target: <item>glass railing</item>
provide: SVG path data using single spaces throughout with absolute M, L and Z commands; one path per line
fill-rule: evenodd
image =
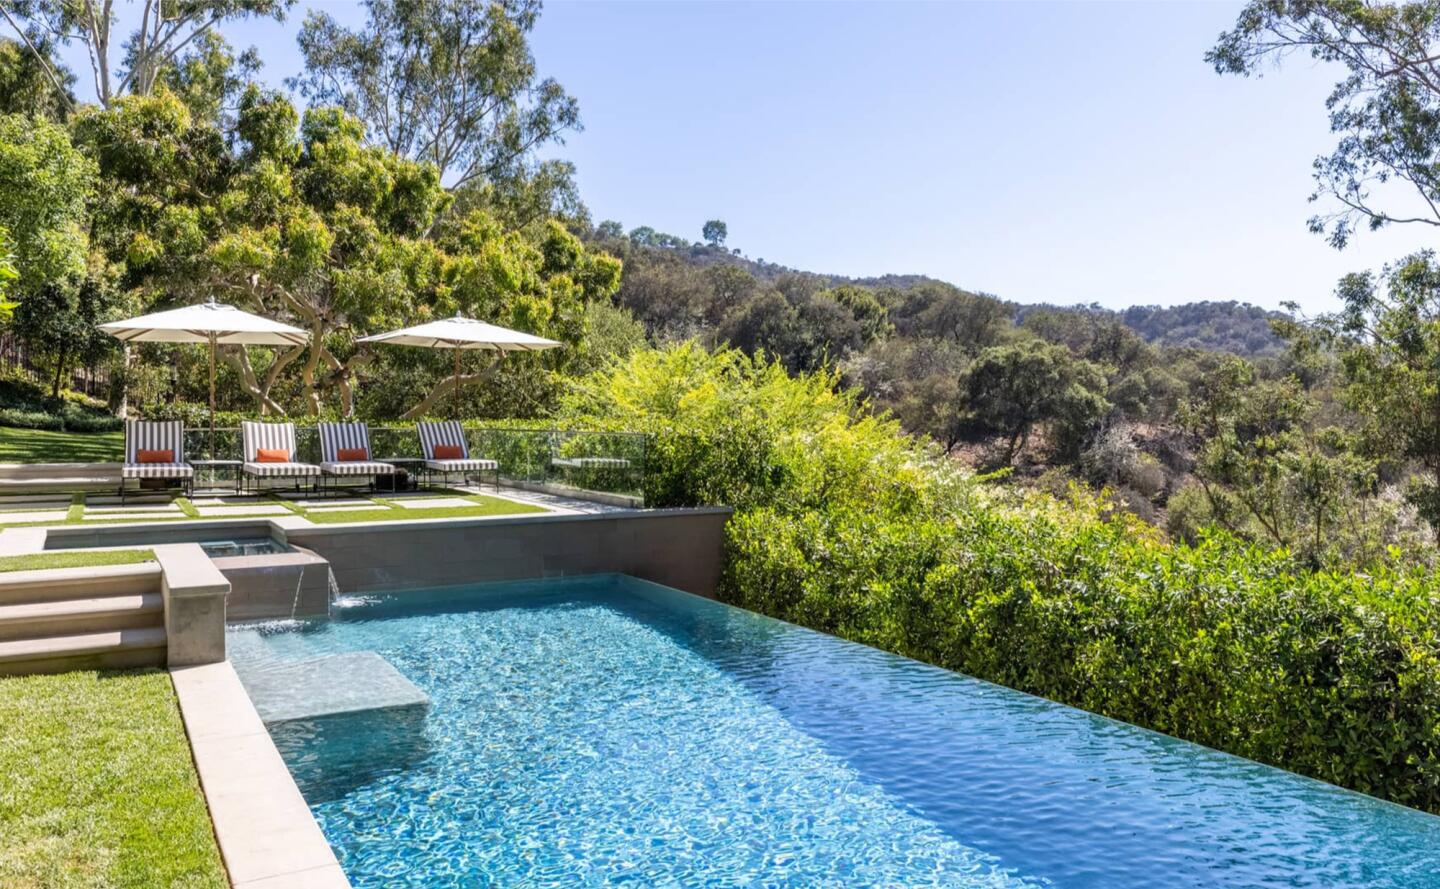
M 559 492 L 598 493 L 642 499 L 650 435 L 642 433 L 466 426 L 466 431 L 471 457 L 497 460 L 501 481 L 543 487 Z M 216 428 L 212 447 L 209 427 L 191 427 L 185 429 L 185 452 L 191 461 L 201 461 L 199 483 L 212 485 L 233 484 L 242 452 L 240 428 Z M 422 452 L 415 426 L 369 426 L 373 459 L 398 461 L 401 469 L 417 473 Z M 317 427 L 296 424 L 296 461 L 318 463 L 321 458 Z M 234 461 L 205 465 L 204 461 Z

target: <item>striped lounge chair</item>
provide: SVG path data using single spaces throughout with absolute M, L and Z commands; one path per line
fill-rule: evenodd
M 123 504 L 129 479 L 162 479 L 180 482 L 188 494 L 193 485 L 194 469 L 184 461 L 183 423 L 179 421 L 144 421 L 130 420 L 125 423 L 125 458 L 122 466 L 119 493 Z
M 427 474 L 438 474 L 446 478 L 453 474 L 459 474 L 466 479 L 472 474 L 493 472 L 495 488 L 499 490 L 499 464 L 495 460 L 471 457 L 465 433 L 460 421 L 417 422 L 417 430 L 421 444 Z
M 322 422 L 317 425 L 320 441 L 322 478 L 367 477 L 373 482 L 375 476 L 392 474 L 397 470 L 393 464 L 373 460 L 368 427 L 364 422 L 350 423 Z
M 302 479 L 318 479 L 322 468 L 312 464 L 296 461 L 296 436 L 294 423 L 269 423 L 242 421 L 243 477 L 248 482 L 254 482 L 256 490 L 263 479 L 294 479 L 297 483 Z

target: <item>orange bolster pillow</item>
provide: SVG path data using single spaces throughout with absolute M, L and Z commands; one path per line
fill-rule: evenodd
M 338 461 L 343 462 L 359 462 L 368 460 L 368 454 L 365 448 L 340 448 L 337 453 Z
M 142 449 L 137 451 L 137 459 L 140 464 L 168 464 L 174 462 L 174 450 L 152 450 Z
M 262 448 L 257 450 L 256 457 L 256 462 L 263 463 L 286 463 L 290 462 L 290 451 L 282 449 L 268 449 Z
M 464 451 L 460 446 L 451 444 L 437 444 L 434 448 L 434 459 L 441 460 L 463 459 Z

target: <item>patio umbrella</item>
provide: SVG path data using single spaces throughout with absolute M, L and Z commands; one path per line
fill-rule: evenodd
M 562 343 L 457 315 L 451 318 L 356 339 L 359 343 L 382 343 L 454 350 L 453 377 L 458 404 L 461 350 L 486 350 L 503 352 L 538 351 L 559 347 Z
M 245 312 L 230 305 L 217 303 L 213 299 L 206 303 L 136 317 L 131 319 L 98 325 L 99 329 L 125 342 L 204 343 L 209 344 L 209 368 L 210 450 L 213 457 L 216 401 L 215 389 L 216 349 L 218 345 L 299 345 L 308 341 L 309 335 L 306 331 L 266 318 Z

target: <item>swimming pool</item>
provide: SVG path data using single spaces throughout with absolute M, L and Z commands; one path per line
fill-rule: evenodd
M 282 662 L 352 651 L 376 651 L 431 697 L 428 713 L 289 723 L 272 733 L 354 886 L 957 886 L 961 887 L 1440 886 L 1440 819 L 653 584 L 608 576 L 552 582 L 411 593 L 342 610 L 335 620 L 231 630 L 231 657 L 243 680 Z

